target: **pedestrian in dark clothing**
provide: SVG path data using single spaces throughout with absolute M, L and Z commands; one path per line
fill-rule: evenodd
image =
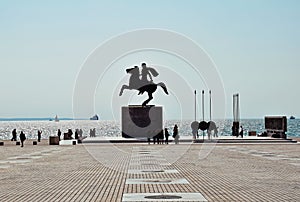
M 38 130 L 38 142 L 42 141 L 41 140 L 41 137 L 42 131 Z
M 244 127 L 240 126 L 239 134 L 241 137 L 242 139 L 243 137 L 243 128 Z
M 59 142 L 61 139 L 61 130 L 59 128 L 57 134 L 59 138 Z
M 164 133 L 165 137 L 165 144 L 168 144 L 168 138 L 170 135 L 167 128 L 165 128 L 165 135 Z
M 74 138 L 72 136 L 73 134 L 73 133 L 71 129 L 68 129 L 68 137 L 70 140 Z
M 11 141 L 17 141 L 17 134 L 16 129 L 13 129 L 12 133 L 12 137 Z
M 79 137 L 79 130 L 77 128 L 75 131 L 75 139 L 78 139 Z
M 21 147 L 25 146 L 23 144 L 26 139 L 26 137 L 24 133 L 23 132 L 22 130 L 20 134 Z
M 175 144 L 178 144 L 179 142 L 179 137 L 180 137 L 178 133 L 178 127 L 176 123 L 173 129 L 173 137 L 175 141 Z

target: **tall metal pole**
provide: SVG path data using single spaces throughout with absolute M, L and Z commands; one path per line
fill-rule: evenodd
M 204 122 L 204 90 L 202 90 L 202 119 Z M 204 130 L 203 132 L 203 142 L 204 140 Z
M 237 119 L 239 123 L 240 121 L 240 115 L 239 102 L 239 94 L 237 94 Z
M 212 112 L 211 99 L 211 90 L 209 91 L 210 101 L 210 122 L 212 119 Z
M 204 122 L 204 90 L 202 90 L 202 119 Z
M 196 113 L 197 113 L 196 109 L 197 111 L 196 106 L 196 89 L 194 92 L 194 98 L 195 104 L 194 102 L 195 106 L 195 115 L 194 119 L 196 122 Z

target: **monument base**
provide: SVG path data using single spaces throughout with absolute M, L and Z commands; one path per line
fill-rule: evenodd
M 156 136 L 161 134 L 163 130 L 163 110 L 161 106 L 147 105 L 148 106 L 134 105 L 128 105 L 130 106 L 126 106 L 122 107 L 122 137 L 127 138 L 152 138 Z

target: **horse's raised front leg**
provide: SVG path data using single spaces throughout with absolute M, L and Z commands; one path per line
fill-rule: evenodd
M 123 85 L 120 91 L 119 96 L 122 96 L 124 90 L 127 89 L 132 89 L 127 85 Z

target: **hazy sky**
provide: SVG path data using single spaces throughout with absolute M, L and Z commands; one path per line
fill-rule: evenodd
M 261 118 L 265 115 L 294 115 L 300 118 L 300 97 L 298 84 L 300 73 L 300 1 L 294 0 L 269 0 L 203 1 L 199 0 L 189 1 L 160 0 L 144 1 L 63 1 L 54 0 L 50 1 L 21 1 L 1 0 L 0 5 L 0 37 L 1 41 L 0 52 L 0 92 L 1 98 L 0 117 L 48 117 L 57 114 L 61 117 L 72 117 L 73 113 L 72 105 L 73 91 L 77 76 L 83 63 L 90 53 L 103 42 L 112 37 L 135 29 L 152 28 L 165 29 L 180 33 L 193 40 L 208 53 L 218 70 L 223 82 L 226 98 L 226 117 L 232 117 L 232 93 L 240 92 L 241 118 Z M 106 111 L 112 106 L 107 106 L 106 98 L 98 98 L 95 112 L 105 119 L 113 119 Z M 166 118 L 178 118 L 176 113 Z M 126 76 L 123 67 L 119 70 Z M 141 58 L 137 64 L 145 60 Z M 115 78 L 118 83 L 121 78 Z

